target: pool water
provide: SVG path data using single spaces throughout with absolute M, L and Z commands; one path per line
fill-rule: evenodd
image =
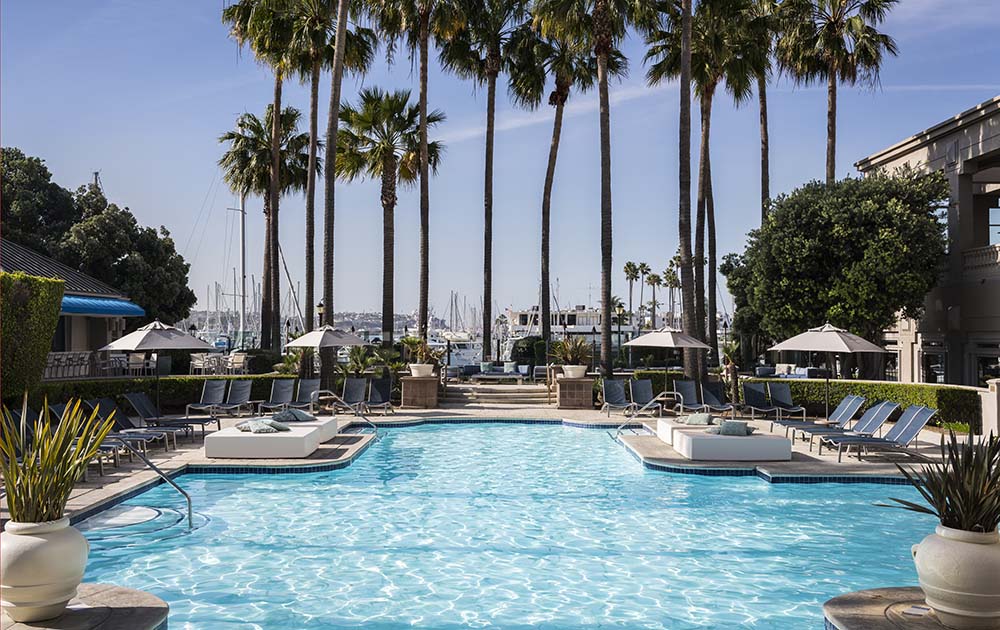
M 187 533 L 179 515 L 184 505 L 173 489 L 161 485 L 125 503 L 157 509 L 153 520 L 106 528 L 93 519 L 82 526 L 92 545 L 86 580 L 115 583 L 152 592 L 171 604 L 170 628 L 208 630 L 236 628 L 291 629 L 388 628 L 737 628 L 783 629 L 822 628 L 821 603 L 833 596 L 861 588 L 917 584 L 908 548 L 934 528 L 929 517 L 872 506 L 890 496 L 916 498 L 910 487 L 867 484 L 771 485 L 759 479 L 681 475 L 647 470 L 603 431 L 546 425 L 485 424 L 437 425 L 391 430 L 346 470 L 302 475 L 184 475 L 178 481 L 193 496 L 197 530 Z

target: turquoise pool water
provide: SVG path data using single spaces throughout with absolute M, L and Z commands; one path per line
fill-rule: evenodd
M 843 592 L 876 586 L 917 584 L 908 547 L 932 529 L 932 523 L 919 515 L 871 506 L 889 496 L 916 497 L 909 487 L 862 484 L 773 485 L 756 478 L 706 477 L 647 471 L 602 431 L 543 425 L 476 424 L 393 429 L 346 470 L 304 475 L 185 475 L 178 480 L 193 497 L 198 528 L 188 535 L 177 515 L 183 504 L 171 488 L 162 485 L 125 503 L 161 510 L 154 520 L 108 529 L 93 519 L 82 527 L 93 545 L 86 580 L 108 582 L 151 591 L 171 603 L 171 630 L 257 628 L 271 630 L 357 628 L 599 628 L 822 628 L 821 602 Z

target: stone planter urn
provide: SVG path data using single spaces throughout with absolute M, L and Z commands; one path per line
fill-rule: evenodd
M 411 363 L 409 366 L 411 376 L 416 377 L 428 377 L 433 376 L 434 364 L 423 364 Z
M 63 612 L 67 604 L 76 594 L 83 577 L 89 552 L 89 543 L 79 531 L 69 525 L 69 519 L 65 517 L 58 520 L 38 523 L 7 522 L 0 537 L 0 593 L 3 611 L 15 622 L 33 622 L 57 617 Z
M 938 525 L 935 532 L 924 538 L 922 542 L 911 548 L 921 587 L 925 595 L 926 602 L 935 612 L 943 625 L 960 630 L 971 629 L 1000 628 L 1000 536 L 996 530 L 988 533 L 966 531 Z
M 585 378 L 587 372 L 588 366 L 584 365 L 563 365 L 562 367 L 565 378 Z

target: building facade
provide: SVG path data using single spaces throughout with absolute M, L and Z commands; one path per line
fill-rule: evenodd
M 859 161 L 855 165 L 863 175 L 881 169 L 890 171 L 905 165 L 924 171 L 943 171 L 949 179 L 951 194 L 946 216 L 948 245 L 946 266 L 938 286 L 928 294 L 922 320 L 899 320 L 895 329 L 886 332 L 886 348 L 895 351 L 895 368 L 899 381 L 963 384 L 984 387 L 987 380 L 1000 377 L 1000 100 L 998 96 Z

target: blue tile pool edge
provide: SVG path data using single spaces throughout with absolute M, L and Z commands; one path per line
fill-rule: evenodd
M 619 437 L 614 440 L 622 445 L 628 453 L 648 469 L 676 474 L 711 476 L 744 477 L 755 476 L 769 483 L 780 484 L 786 483 L 801 484 L 834 483 L 869 483 L 887 485 L 910 485 L 904 477 L 876 475 L 770 475 L 754 466 L 746 468 L 722 468 L 706 466 L 678 466 L 647 461 L 629 447 Z M 378 440 L 370 440 L 348 459 L 330 463 L 271 466 L 263 465 L 187 464 L 167 474 L 173 480 L 186 474 L 303 474 L 332 471 L 348 467 Z M 608 430 L 620 427 L 621 422 L 580 423 L 562 419 L 438 417 L 399 422 L 373 422 L 380 428 L 403 428 L 429 424 L 527 424 L 560 425 L 575 428 Z M 157 476 L 117 496 L 73 514 L 69 519 L 72 525 L 122 503 L 166 482 Z M 624 425 L 630 428 L 642 428 L 641 421 Z

